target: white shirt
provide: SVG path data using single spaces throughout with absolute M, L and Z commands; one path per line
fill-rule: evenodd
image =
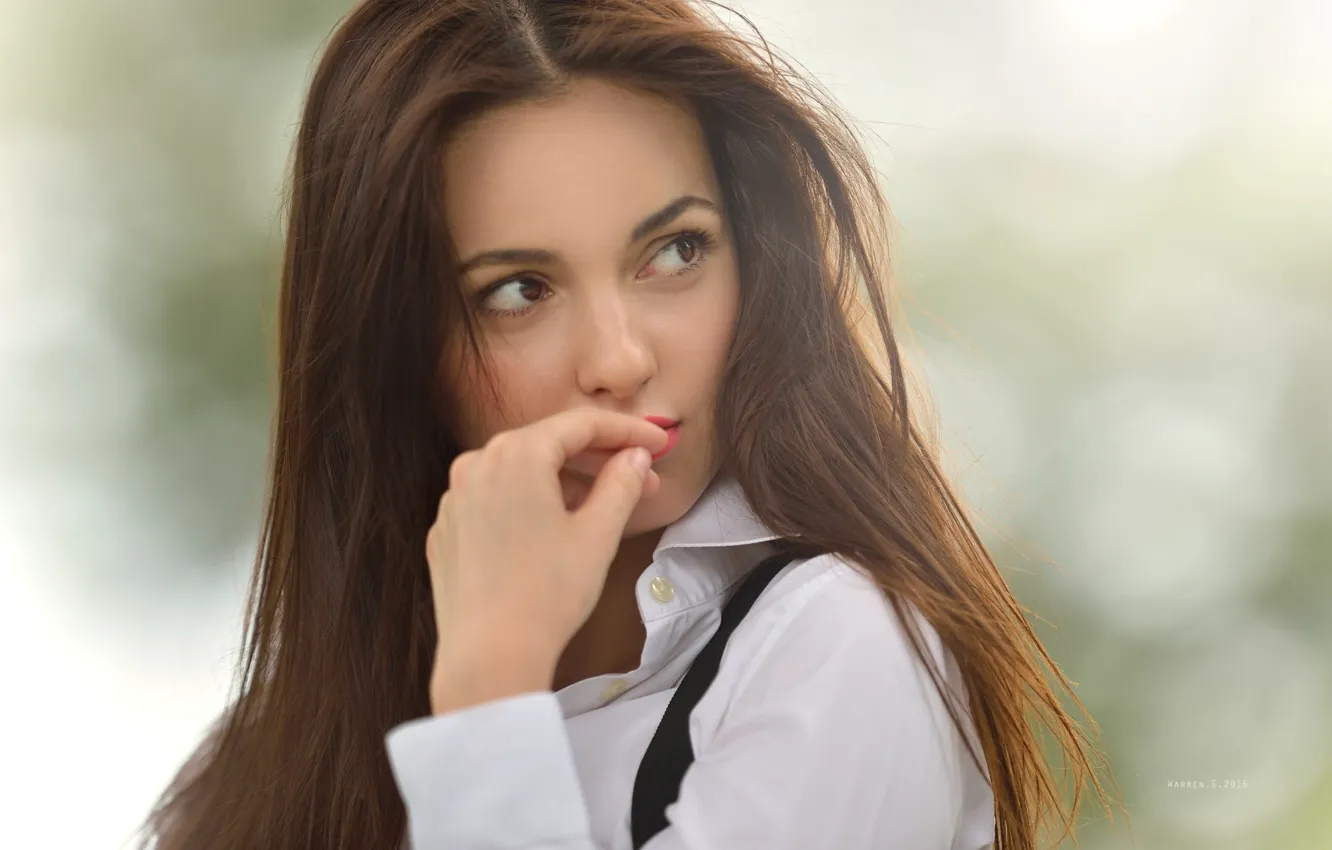
M 977 770 L 892 608 L 868 577 L 835 555 L 792 561 L 773 579 L 729 638 L 715 681 L 690 715 L 690 737 L 696 757 L 666 815 L 670 825 L 645 844 L 646 850 L 979 850 L 994 841 L 994 800 L 985 775 Z M 415 850 L 556 850 L 631 850 L 630 801 L 638 764 L 681 677 L 718 627 L 722 606 L 747 571 L 772 552 L 775 535 L 754 516 L 735 480 L 718 477 L 683 518 L 667 527 L 635 590 L 647 637 L 639 666 L 630 673 L 587 678 L 559 690 L 523 694 L 400 724 L 386 735 L 389 760 L 409 817 L 409 846 Z M 932 627 L 912 608 L 926 645 L 966 707 L 961 674 Z M 966 733 L 976 742 L 970 715 L 964 712 Z

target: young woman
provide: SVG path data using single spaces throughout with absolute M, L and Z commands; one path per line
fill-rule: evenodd
M 1067 690 L 959 505 L 912 411 L 886 298 L 886 209 L 864 151 L 833 103 L 798 72 L 682 0 L 366 0 L 340 24 L 314 77 L 297 140 L 281 296 L 280 381 L 271 477 L 237 698 L 159 802 L 146 827 L 164 849 L 543 848 L 570 850 L 964 850 L 1037 847 L 1047 826 L 1073 825 L 1079 796 L 1068 806 L 1030 720 L 1044 721 L 1081 792 L 1098 756 L 1056 696 Z

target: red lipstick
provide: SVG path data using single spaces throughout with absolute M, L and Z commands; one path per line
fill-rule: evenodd
M 644 419 L 666 430 L 668 435 L 668 441 L 665 447 L 651 457 L 655 461 L 663 458 L 675 447 L 679 439 L 680 421 L 660 416 L 646 416 Z

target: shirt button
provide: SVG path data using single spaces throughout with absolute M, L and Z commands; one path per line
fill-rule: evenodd
M 627 680 L 621 679 L 616 679 L 606 686 L 601 693 L 601 700 L 611 700 L 618 696 L 626 690 L 628 686 Z
M 674 588 L 671 582 L 663 577 L 657 576 L 652 579 L 649 586 L 650 593 L 657 602 L 664 604 L 670 602 L 674 597 Z

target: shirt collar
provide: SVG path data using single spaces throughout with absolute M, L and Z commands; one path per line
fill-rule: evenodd
M 720 598 L 760 560 L 776 550 L 770 542 L 780 538 L 755 515 L 740 485 L 734 478 L 717 475 L 685 515 L 665 528 L 654 551 L 652 563 L 640 578 L 640 599 L 651 600 L 651 582 L 660 577 L 670 589 L 670 600 L 648 601 L 644 611 L 645 620 L 673 619 L 675 615 Z
M 735 546 L 778 539 L 779 535 L 771 531 L 754 513 L 738 481 L 731 477 L 718 474 L 708 486 L 685 515 L 665 528 L 654 552 L 654 558 L 668 549 Z

